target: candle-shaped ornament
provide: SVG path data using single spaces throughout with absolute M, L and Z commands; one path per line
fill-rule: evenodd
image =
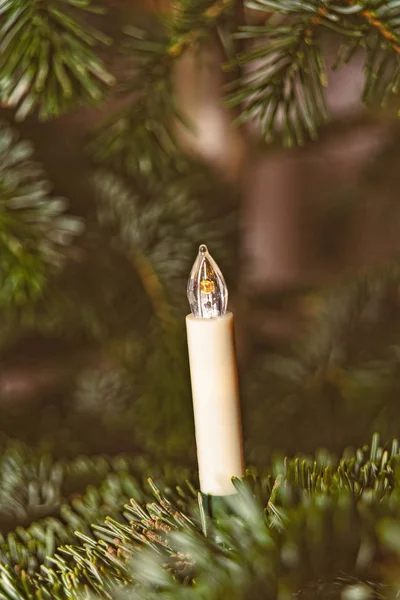
M 243 473 L 242 429 L 241 424 L 232 312 L 227 312 L 228 291 L 221 271 L 209 253 L 205 245 L 201 245 L 188 282 L 187 291 L 191 312 L 186 319 L 196 438 L 197 453 L 201 491 L 205 494 L 216 496 L 224 496 L 236 493 L 231 477 L 241 477 Z

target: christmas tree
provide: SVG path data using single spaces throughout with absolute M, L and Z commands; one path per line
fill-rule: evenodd
M 101 6 L 86 0 L 0 0 L 0 289 L 1 329 L 0 415 L 3 435 L 0 474 L 1 569 L 0 588 L 3 598 L 152 597 L 324 597 L 359 598 L 396 597 L 398 581 L 398 444 L 380 447 L 375 436 L 370 450 L 363 445 L 377 429 L 387 441 L 399 432 L 399 292 L 397 200 L 399 133 L 397 122 L 400 69 L 400 7 L 396 0 L 322 2 L 318 0 L 187 0 L 141 3 L 106 2 Z M 235 306 L 247 459 L 261 474 L 249 470 L 238 490 L 237 503 L 211 520 L 197 492 L 194 434 L 184 326 L 186 281 L 199 243 L 206 241 L 222 268 Z M 338 460 L 346 447 L 361 447 Z M 281 462 L 276 453 L 299 457 Z

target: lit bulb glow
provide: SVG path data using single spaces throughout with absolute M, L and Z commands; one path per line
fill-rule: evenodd
M 226 313 L 228 297 L 228 292 L 226 284 L 222 274 L 218 266 L 208 251 L 207 247 L 203 243 L 199 248 L 199 252 L 190 274 L 187 287 L 187 294 L 192 314 L 196 317 L 205 318 L 213 318 L 222 316 Z

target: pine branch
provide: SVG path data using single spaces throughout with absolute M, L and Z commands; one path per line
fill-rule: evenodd
M 179 171 L 185 162 L 180 153 L 173 129 L 174 121 L 183 119 L 176 107 L 173 88 L 173 60 L 168 52 L 168 39 L 164 34 L 153 35 L 132 26 L 126 28 L 127 40 L 126 47 L 133 56 L 133 66 L 127 69 L 119 89 L 130 98 L 129 103 L 104 123 L 96 134 L 89 148 L 96 160 L 103 161 L 128 173 L 139 173 L 146 177 L 150 176 L 165 177 L 170 171 L 175 169 Z
M 48 455 L 44 455 L 16 442 L 7 443 L 0 455 L 0 478 L 1 484 L 0 507 L 0 521 L 2 533 L 0 537 L 0 563 L 19 573 L 23 570 L 31 576 L 38 574 L 41 566 L 50 564 L 46 557 L 52 556 L 58 546 L 75 540 L 75 532 L 78 528 L 84 540 L 94 539 L 91 528 L 95 522 L 100 526 L 107 514 L 119 512 L 127 500 L 134 495 L 143 501 L 147 495 L 143 491 L 143 469 L 147 472 L 150 467 L 145 456 L 88 457 L 84 456 L 70 460 L 55 461 Z M 165 468 L 152 468 L 154 474 L 168 480 L 173 477 L 167 464 Z M 188 475 L 182 470 L 179 476 L 183 478 Z M 173 479 L 178 474 L 174 470 Z
M 225 23 L 232 11 L 233 0 L 180 0 L 174 7 L 173 14 L 165 18 L 162 29 L 158 26 L 151 32 L 131 26 L 125 27 L 126 39 L 124 45 L 132 60 L 132 66 L 127 68 L 118 90 L 128 98 L 126 105 L 103 124 L 95 134 L 89 148 L 96 160 L 109 164 L 125 173 L 132 174 L 137 173 L 147 177 L 167 178 L 169 176 L 179 177 L 189 166 L 176 138 L 176 124 L 180 123 L 191 129 L 191 125 L 178 107 L 174 89 L 175 63 L 186 51 L 200 47 L 203 42 L 208 40 L 221 25 Z
M 314 140 L 317 136 L 317 128 L 328 119 L 323 90 L 326 84 L 325 66 L 319 46 L 315 39 L 315 28 L 310 19 L 306 19 L 291 25 L 256 27 L 243 27 L 238 36 L 247 39 L 258 37 L 261 33 L 267 33 L 269 41 L 239 56 L 237 60 L 242 68 L 252 66 L 240 79 L 230 84 L 229 89 L 236 90 L 227 98 L 227 106 L 243 106 L 237 122 L 242 124 L 248 121 L 258 122 L 265 140 L 270 142 L 276 133 L 282 133 L 285 146 L 291 146 L 295 143 L 302 145 L 308 135 Z
M 110 44 L 111 40 L 99 31 L 86 24 L 79 14 L 85 12 L 98 14 L 103 11 L 88 1 L 64 0 L 4 0 L 0 6 L 0 99 L 4 105 L 16 109 L 16 120 L 24 120 L 31 112 L 38 110 L 39 118 L 44 120 L 56 117 L 72 107 L 82 103 L 97 103 L 103 98 L 108 87 L 114 84 L 114 78 L 106 69 L 102 61 L 93 49 L 100 44 Z
M 0 305 L 7 307 L 14 305 L 19 306 L 30 301 L 35 301 L 42 295 L 47 278 L 55 268 L 61 265 L 65 256 L 64 248 L 70 244 L 76 235 L 82 231 L 82 222 L 77 218 L 66 215 L 67 201 L 61 198 L 52 198 L 48 195 L 51 188 L 40 166 L 32 161 L 33 150 L 27 142 L 19 141 L 16 133 L 4 124 L 0 124 L 0 249 L 2 258 L 0 268 Z
M 303 144 L 308 137 L 315 140 L 320 126 L 327 122 L 329 116 L 325 107 L 324 90 L 328 83 L 320 43 L 324 28 L 337 32 L 340 46 L 334 69 L 349 62 L 358 51 L 363 51 L 366 57 L 364 71 L 365 75 L 362 101 L 368 105 L 391 106 L 394 97 L 398 92 L 400 77 L 399 47 L 400 15 L 396 1 L 365 2 L 361 3 L 344 1 L 339 3 L 322 5 L 315 0 L 301 2 L 289 0 L 281 3 L 270 0 L 252 0 L 247 3 L 249 8 L 266 12 L 266 24 L 261 26 L 241 26 L 236 36 L 242 39 L 258 40 L 256 45 L 233 61 L 231 68 L 238 64 L 245 68 L 245 72 L 240 79 L 230 85 L 227 106 L 241 106 L 240 124 L 250 121 L 258 124 L 265 139 L 269 142 L 277 136 L 282 137 L 285 145 Z
M 271 473 L 260 477 L 249 470 L 243 482 L 235 481 L 238 493 L 217 510 L 212 521 L 208 518 L 201 496 L 198 500 L 192 487 L 163 492 L 150 480 L 155 500 L 144 506 L 133 500 L 125 507 L 123 520 L 108 517 L 104 525 L 95 527 L 97 542 L 80 535 L 83 545 L 60 548 L 54 558 L 55 568 L 44 573 L 44 580 L 54 586 L 57 579 L 67 598 L 74 598 L 83 586 L 94 591 L 99 598 L 188 598 L 265 597 L 266 589 L 271 598 L 278 598 L 281 590 L 308 598 L 331 598 L 330 593 L 344 594 L 360 587 L 372 598 L 390 598 L 393 588 L 382 567 L 387 560 L 398 562 L 398 530 L 397 502 L 399 446 L 395 439 L 390 450 L 379 446 L 378 436 L 374 436 L 370 450 L 365 446 L 354 453 L 347 453 L 339 462 L 325 454 L 312 459 L 277 460 Z
M 361 6 L 354 2 L 350 2 L 351 5 L 360 10 L 360 13 L 372 28 L 376 28 L 376 29 L 382 38 L 382 41 L 387 40 L 392 46 L 395 52 L 400 53 L 400 41 L 399 30 L 397 21 L 399 17 L 400 12 L 396 3 L 391 1 L 375 3 L 371 2 L 364 5 L 361 11 Z
M 306 300 L 314 305 L 311 326 L 295 347 L 282 354 L 267 354 L 255 362 L 244 378 L 244 402 L 247 408 L 245 415 L 248 435 L 251 440 L 252 460 L 257 461 L 260 455 L 269 455 L 272 449 L 287 452 L 295 452 L 299 446 L 308 452 L 321 444 L 333 450 L 360 439 L 370 432 L 371 428 L 394 432 L 397 407 L 394 401 L 399 385 L 399 375 L 397 346 L 398 324 L 392 313 L 385 318 L 382 307 L 383 300 L 392 287 L 396 288 L 399 280 L 399 267 L 395 264 L 365 272 L 324 290 L 318 290 Z M 263 412 L 268 418 L 260 419 L 259 397 L 263 402 Z M 282 430 L 295 431 L 296 435 L 282 436 Z M 358 411 L 362 402 L 363 412 Z M 361 197 L 366 192 L 361 188 Z M 375 324 L 371 328 L 371 318 Z M 310 430 L 313 438 L 310 442 Z
M 400 84 L 400 63 L 399 46 L 392 40 L 382 39 L 382 32 L 380 31 L 367 37 L 365 41 L 367 56 L 365 64 L 365 78 L 362 99 L 365 104 L 372 105 L 377 104 L 383 107 L 390 106 L 392 99 L 398 92 Z
M 69 476 L 69 490 L 76 489 L 76 477 L 83 482 L 88 475 L 106 476 L 107 484 L 99 489 L 89 488 L 84 496 L 64 507 L 61 520 L 50 517 L 25 530 L 20 528 L 1 544 L 0 590 L 4 597 L 15 600 L 97 598 L 168 598 L 243 597 L 264 598 L 267 589 L 271 598 L 279 598 L 282 589 L 305 598 L 335 598 L 362 590 L 370 598 L 390 599 L 398 583 L 384 567 L 389 562 L 396 567 L 399 561 L 398 476 L 399 446 L 397 439 L 387 448 L 379 446 L 379 438 L 375 434 L 370 448 L 364 446 L 355 452 L 346 452 L 340 461 L 322 452 L 313 458 L 278 459 L 262 476 L 253 469 L 247 470 L 243 482 L 234 481 L 238 494 L 221 502 L 210 520 L 203 499 L 189 483 L 172 488 L 173 473 L 157 471 L 156 478 L 164 478 L 163 491 L 149 478 L 150 492 L 142 490 L 140 478 L 130 476 L 132 470 L 142 474 L 148 466 L 145 460 L 126 457 L 88 459 L 83 457 L 63 466 L 48 462 L 37 471 L 43 483 L 49 473 L 57 473 L 56 480 L 60 485 L 62 472 Z M 21 454 L 21 463 L 27 474 L 36 472 L 35 462 Z M 40 561 L 47 551 L 50 555 L 41 566 L 24 561 L 32 557 L 33 546 Z M 120 514 L 120 504 L 126 494 L 135 495 Z M 55 549 L 53 545 L 65 535 L 69 538 L 68 544 Z M 72 527 L 85 528 L 77 533 L 76 543 L 72 545 Z M 105 510 L 110 513 L 103 525 L 97 520 Z M 92 532 L 87 528 L 90 518 L 97 521 Z M 9 470 L 9 476 L 18 478 L 18 471 Z M 10 450 L 9 457 L 15 457 L 15 450 Z
M 400 36 L 399 19 L 400 13 L 395 2 L 368 2 L 360 4 L 352 1 L 349 9 L 345 7 L 337 11 L 342 13 L 343 18 L 347 19 L 349 14 L 357 15 L 358 19 L 357 25 L 361 35 L 359 39 L 355 38 L 342 44 L 335 67 L 344 63 L 348 63 L 358 49 L 365 52 L 366 57 L 364 69 L 365 77 L 362 98 L 363 102 L 368 105 L 380 105 L 384 107 L 392 104 L 393 98 L 398 92 L 400 77 Z
M 175 3 L 172 18 L 167 21 L 167 25 L 169 29 L 171 41 L 169 47 L 169 54 L 174 57 L 180 57 L 186 49 L 198 47 L 203 41 L 208 39 L 215 29 L 219 27 L 234 14 L 235 0 L 179 0 Z
M 125 180 L 111 172 L 99 171 L 93 179 L 100 203 L 99 214 L 101 222 L 117 234 L 125 253 L 135 262 L 145 257 L 146 263 L 152 265 L 151 269 L 170 292 L 186 278 L 196 246 L 206 236 L 212 246 L 222 250 L 224 237 L 231 234 L 234 223 L 236 204 L 230 186 L 218 180 L 212 172 L 201 165 L 192 164 L 190 172 L 181 177 L 179 182 L 173 180 L 167 183 L 161 181 Z M 226 206 L 219 207 L 213 202 L 213 198 L 222 193 L 231 195 L 232 201 Z M 161 311 L 159 290 L 153 296 L 153 305 L 159 307 Z M 174 306 L 179 307 L 179 301 L 174 299 Z M 147 290 L 152 294 L 153 286 Z
M 238 63 L 242 69 L 242 77 L 228 85 L 227 107 L 241 107 L 241 113 L 237 121 L 238 125 L 248 122 L 256 123 L 266 141 L 270 143 L 276 136 L 282 137 L 284 145 L 289 147 L 295 144 L 302 145 L 308 138 L 317 139 L 318 128 L 328 121 L 329 117 L 325 101 L 325 89 L 328 83 L 326 66 L 320 46 L 319 33 L 323 26 L 333 29 L 342 35 L 349 36 L 352 41 L 355 36 L 358 45 L 361 32 L 339 17 L 335 7 L 323 6 L 317 1 L 303 2 L 289 0 L 281 3 L 271 0 L 252 0 L 246 3 L 250 8 L 266 12 L 266 24 L 259 26 L 240 26 L 236 37 L 243 40 L 257 40 L 250 49 L 239 54 L 236 59 L 227 68 L 235 68 Z

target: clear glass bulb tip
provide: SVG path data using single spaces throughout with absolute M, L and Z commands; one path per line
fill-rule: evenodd
M 223 276 L 218 266 L 209 253 L 206 245 L 201 244 L 199 248 L 199 252 L 190 274 L 187 287 L 187 294 L 192 314 L 196 317 L 205 318 L 213 318 L 222 316 L 226 313 L 228 297 L 228 290 Z

